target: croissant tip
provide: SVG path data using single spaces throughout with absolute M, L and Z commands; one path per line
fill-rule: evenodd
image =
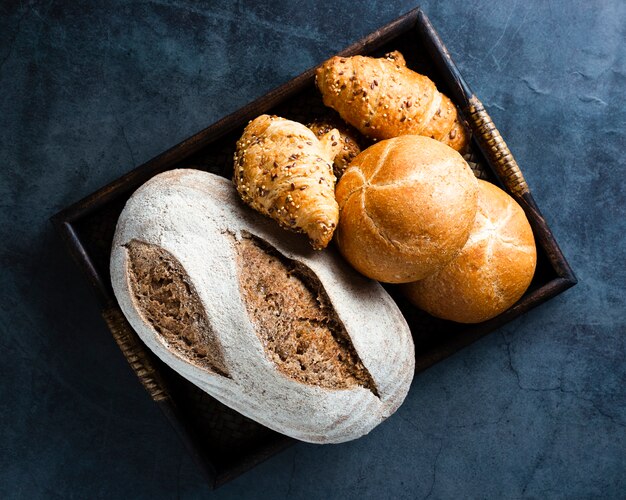
M 326 248 L 332 239 L 335 230 L 337 225 L 336 222 L 325 220 L 320 220 L 315 222 L 308 233 L 309 239 L 312 246 L 315 250 L 320 250 Z

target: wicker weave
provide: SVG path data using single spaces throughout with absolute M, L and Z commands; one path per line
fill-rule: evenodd
M 168 399 L 169 395 L 164 382 L 159 372 L 155 368 L 154 362 L 146 347 L 145 347 L 127 321 L 118 307 L 111 307 L 103 312 L 102 315 L 106 322 L 108 327 L 121 350 L 139 379 L 154 401 L 159 402 Z
M 508 190 L 515 195 L 519 197 L 529 192 L 529 188 L 517 163 L 511 153 L 484 106 L 476 96 L 472 96 L 468 112 L 468 119 L 472 121 L 472 127 L 475 132 L 477 139 L 483 144 L 492 164 L 499 174 Z

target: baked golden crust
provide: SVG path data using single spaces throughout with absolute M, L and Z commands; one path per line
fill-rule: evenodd
M 417 280 L 437 271 L 454 258 L 466 242 L 476 214 L 477 182 L 469 166 L 457 152 L 441 143 L 422 136 L 406 135 L 377 143 L 364 151 L 354 159 L 337 185 L 336 194 L 340 209 L 340 219 L 336 234 L 336 241 L 344 257 L 361 273 L 376 280 L 391 283 L 404 283 Z
M 430 79 L 407 68 L 403 57 L 397 50 L 382 58 L 360 56 L 331 58 L 316 70 L 316 83 L 323 96 L 324 104 L 338 111 L 342 118 L 365 135 L 374 139 L 386 139 L 404 135 L 422 135 L 438 140 L 458 151 L 463 150 L 468 140 L 467 130 L 459 119 L 456 108 L 449 98 L 439 92 Z
M 493 184 L 480 180 L 478 211 L 470 237 L 458 257 L 439 272 L 420 281 L 402 286 L 404 293 L 417 306 L 435 316 L 463 323 L 475 323 L 485 321 L 500 314 L 518 301 L 531 283 L 536 264 L 536 249 L 532 230 L 523 210 L 510 196 Z
M 349 126 L 340 122 L 340 120 L 325 119 L 323 120 L 317 120 L 307 125 L 316 135 L 321 142 L 326 144 L 326 147 L 332 151 L 332 156 L 334 156 L 333 165 L 334 172 L 337 179 L 341 178 L 344 172 L 351 162 L 361 151 L 356 131 Z M 338 130 L 338 134 L 331 133 L 334 129 Z
M 332 170 L 332 151 L 321 143 L 313 132 L 302 124 L 274 116 L 262 115 L 249 123 L 238 142 L 234 160 L 234 172 L 233 181 L 242 200 L 257 211 L 274 219 L 283 227 L 290 230 L 307 234 L 313 247 L 317 249 L 325 248 L 331 240 L 338 221 L 338 207 L 334 194 L 336 179 Z M 339 134 L 334 129 L 329 134 Z

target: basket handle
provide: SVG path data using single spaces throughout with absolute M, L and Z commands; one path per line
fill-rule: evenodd
M 154 362 L 149 355 L 144 345 L 140 340 L 122 313 L 118 306 L 111 306 L 103 311 L 102 315 L 117 344 L 140 381 L 155 402 L 161 402 L 166 400 L 170 397 L 164 382 L 158 373 L 154 365 Z
M 480 144 L 484 154 L 488 157 L 489 162 L 508 190 L 519 198 L 529 193 L 529 188 L 517 163 L 481 101 L 476 96 L 472 95 L 467 109 L 466 116 L 470 121 L 471 129 Z

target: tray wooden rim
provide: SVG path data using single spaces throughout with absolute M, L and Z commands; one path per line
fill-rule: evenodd
M 105 317 L 122 313 L 96 270 L 75 229 L 76 222 L 104 205 L 114 198 L 134 189 L 153 175 L 155 171 L 165 170 L 179 160 L 181 156 L 188 156 L 246 123 L 250 119 L 301 91 L 313 82 L 314 67 L 218 121 L 57 213 L 50 219 L 79 268 L 85 274 L 96 294 Z M 561 293 L 578 282 L 528 189 L 519 189 L 519 178 L 501 170 L 510 166 L 497 164 L 506 153 L 515 162 L 503 140 L 494 147 L 493 136 L 502 138 L 483 107 L 484 113 L 479 116 L 481 124 L 468 119 L 469 125 L 476 132 L 478 126 L 488 125 L 484 137 L 475 133 L 474 140 L 496 176 L 527 212 L 539 244 L 546 252 L 550 264 L 558 276 L 527 295 L 519 302 L 500 316 L 469 329 L 462 337 L 443 344 L 437 352 L 421 358 L 416 364 L 416 372 L 422 371 L 470 344 L 507 322 Z M 344 56 L 370 52 L 413 29 L 417 30 L 432 59 L 449 83 L 451 97 L 460 106 L 465 117 L 473 117 L 480 102 L 464 80 L 427 16 L 417 7 L 338 53 Z M 193 442 L 193 432 L 182 421 L 172 400 L 166 397 L 159 400 L 151 394 L 205 473 L 212 487 L 221 485 L 292 444 L 294 440 L 286 437 L 255 454 L 248 455 L 237 466 L 219 472 Z M 147 390 L 151 392 L 139 373 L 137 373 Z M 114 330 L 107 319 L 107 324 L 115 337 Z

